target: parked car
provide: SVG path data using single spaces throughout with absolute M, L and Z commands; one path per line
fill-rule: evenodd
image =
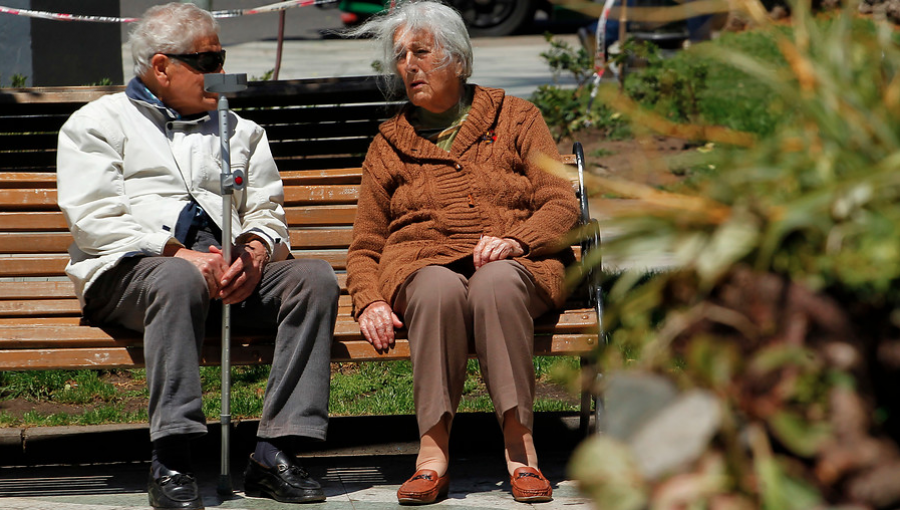
M 444 0 L 444 3 L 451 5 L 459 11 L 467 24 L 471 36 L 505 36 L 525 30 L 534 23 L 536 12 L 540 10 L 546 13 L 552 19 L 565 9 L 553 6 L 548 0 Z M 351 26 L 359 23 L 390 6 L 390 1 L 378 0 L 342 0 L 337 7 L 341 10 L 341 18 L 345 25 Z M 590 20 L 568 10 L 562 17 L 578 17 L 586 22 Z

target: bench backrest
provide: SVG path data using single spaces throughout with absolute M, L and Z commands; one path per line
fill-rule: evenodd
M 359 166 L 380 123 L 394 114 L 402 103 L 387 101 L 378 87 L 377 77 L 357 77 L 297 80 L 270 82 L 251 82 L 247 90 L 230 96 L 230 107 L 266 128 L 274 156 L 281 170 L 308 170 Z M 88 102 L 104 95 L 125 90 L 122 86 L 103 87 L 61 87 L 0 90 L 0 172 L 27 172 L 54 173 L 58 130 L 73 112 Z

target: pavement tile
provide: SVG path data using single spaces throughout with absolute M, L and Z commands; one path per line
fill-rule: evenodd
M 245 497 L 242 492 L 242 473 L 246 463 L 242 435 L 236 433 L 231 468 L 234 497 L 225 500 L 215 492 L 220 472 L 217 456 L 206 449 L 194 454 L 196 475 L 207 507 L 228 510 L 304 509 L 309 510 L 399 510 L 395 491 L 414 472 L 416 432 L 414 416 L 395 417 L 357 417 L 332 420 L 334 436 L 319 449 L 313 449 L 298 460 L 322 485 L 329 499 L 324 503 L 298 506 L 267 499 Z M 81 435 L 76 428 L 69 437 L 60 430 L 47 431 L 45 435 L 55 437 L 54 448 L 42 448 L 38 460 L 52 465 L 51 451 L 58 451 L 61 459 L 73 458 L 73 454 L 59 451 L 59 445 L 84 443 L 79 462 L 59 461 L 56 465 L 0 467 L 0 510 L 82 510 L 149 509 L 146 490 L 149 463 L 138 454 L 147 449 L 146 430 L 126 429 L 120 432 L 96 430 Z M 449 498 L 433 506 L 442 509 L 564 510 L 592 510 L 590 502 L 579 494 L 574 484 L 566 475 L 567 459 L 580 440 L 576 417 L 546 413 L 536 415 L 535 432 L 542 470 L 554 486 L 554 500 L 548 503 L 527 505 L 515 502 L 511 495 L 499 435 L 488 433 L 498 426 L 492 414 L 465 413 L 457 416 L 450 469 L 451 489 Z M 93 451 L 102 457 L 102 449 L 127 449 L 130 445 L 137 453 L 122 452 L 123 457 L 141 460 L 90 464 L 83 456 Z M 384 434 L 386 440 L 365 442 L 349 432 L 357 429 L 394 431 Z

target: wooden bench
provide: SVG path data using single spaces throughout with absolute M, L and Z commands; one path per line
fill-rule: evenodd
M 80 87 L 60 89 L 19 89 L 0 93 L 0 371 L 91 368 L 102 369 L 143 366 L 141 335 L 128 330 L 84 325 L 73 287 L 64 274 L 71 237 L 56 203 L 55 157 L 58 129 L 71 113 L 85 103 L 104 94 L 119 92 L 123 87 Z M 333 361 L 354 362 L 409 359 L 409 348 L 402 331 L 394 349 L 384 353 L 377 352 L 362 336 L 351 314 L 350 298 L 346 293 L 346 257 L 356 210 L 361 162 L 379 123 L 396 113 L 398 103 L 385 102 L 372 77 L 252 83 L 249 89 L 230 100 L 231 108 L 265 127 L 285 186 L 285 204 L 294 257 L 326 259 L 335 268 L 342 290 L 332 355 Z M 535 355 L 563 355 L 586 356 L 599 345 L 599 289 L 588 289 L 589 300 L 541 317 L 536 323 Z M 232 364 L 270 363 L 273 355 L 272 335 L 236 330 L 231 341 Z M 219 364 L 220 354 L 219 332 L 211 331 L 202 353 L 203 364 Z M 586 428 L 591 405 L 587 392 L 582 398 L 582 426 Z M 583 162 L 583 156 L 567 156 L 567 162 L 574 165 Z M 583 243 L 586 250 L 597 243 L 596 238 Z

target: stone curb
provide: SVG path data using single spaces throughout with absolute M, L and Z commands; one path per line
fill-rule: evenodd
M 33 466 L 55 464 L 72 464 L 148 461 L 151 449 L 148 424 L 117 424 L 113 425 L 16 428 L 0 429 L 0 466 Z M 305 445 L 303 456 L 316 457 L 378 455 L 408 455 L 417 452 L 418 435 L 415 417 L 411 415 L 331 417 L 327 442 L 311 442 Z M 502 456 L 502 436 L 493 413 L 462 413 L 457 415 L 451 449 L 459 453 L 475 451 L 498 450 Z M 573 449 L 580 441 L 577 413 L 542 412 L 535 414 L 535 437 L 539 447 Z M 231 433 L 231 451 L 235 457 L 249 454 L 254 444 L 258 420 L 246 420 L 234 423 Z M 220 454 L 220 435 L 218 422 L 210 422 L 207 435 L 195 441 L 192 447 L 195 456 L 217 458 Z

